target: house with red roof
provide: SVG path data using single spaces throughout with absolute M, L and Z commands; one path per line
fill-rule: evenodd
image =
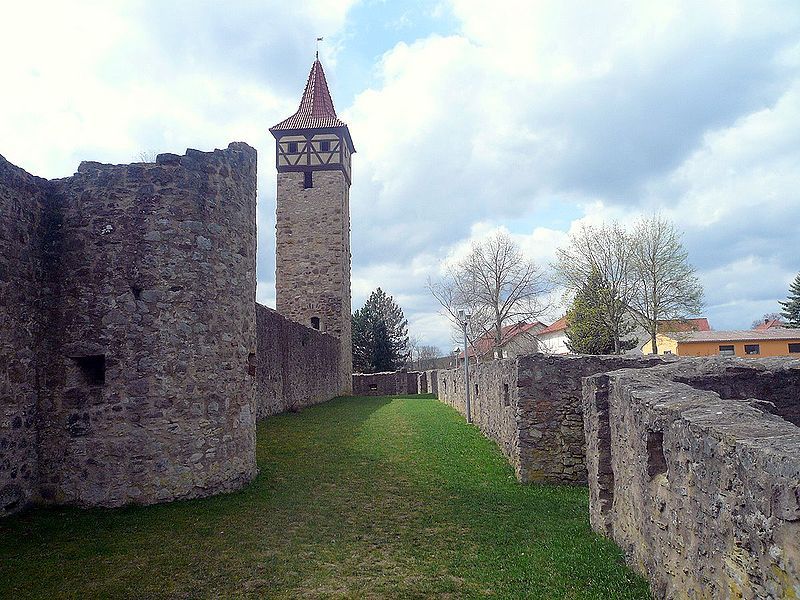
M 538 334 L 547 327 L 537 320 L 530 323 L 523 321 L 505 326 L 501 330 L 501 344 L 496 344 L 494 331 L 487 332 L 478 338 L 467 350 L 467 355 L 471 363 L 482 362 L 496 358 L 508 358 L 538 352 Z M 464 357 L 463 350 L 459 355 L 459 361 L 463 361 Z
M 566 334 L 567 326 L 566 314 L 538 333 L 539 345 L 539 351 L 551 354 L 566 354 L 571 352 L 567 346 L 567 338 Z

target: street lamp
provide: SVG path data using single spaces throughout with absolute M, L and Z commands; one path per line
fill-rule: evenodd
M 468 347 L 467 334 L 467 328 L 468 322 L 471 316 L 463 310 L 458 310 L 458 318 L 462 327 L 464 342 L 464 378 L 466 397 L 466 417 L 467 423 L 472 423 L 472 419 L 470 401 L 469 376 L 469 371 L 467 347 Z

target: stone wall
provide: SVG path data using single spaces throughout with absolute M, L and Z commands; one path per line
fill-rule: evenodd
M 342 387 L 341 383 L 340 342 L 330 334 L 324 334 L 283 317 L 275 311 L 257 303 L 256 307 L 257 329 L 257 417 L 262 418 L 289 410 L 293 410 L 326 401 L 338 395 Z
M 590 490 L 590 519 L 594 529 L 614 539 L 623 548 L 630 564 L 649 579 L 654 595 L 659 598 L 689 597 L 728 598 L 792 598 L 800 589 L 800 427 L 766 411 L 763 400 L 788 405 L 786 390 L 796 390 L 800 376 L 800 361 L 784 359 L 682 359 L 677 363 L 644 371 L 624 370 L 587 378 L 583 394 Z M 770 387 L 769 380 L 789 384 L 789 388 Z M 755 389 L 762 395 L 743 401 Z M 726 398 L 708 388 L 722 388 Z
M 520 386 L 518 381 L 519 363 L 517 358 L 491 361 L 470 367 L 470 405 L 473 422 L 488 438 L 493 439 L 515 469 L 517 476 L 521 478 L 520 461 L 520 433 L 518 419 L 519 415 L 520 395 L 525 395 L 526 390 Z M 437 386 L 439 399 L 459 411 L 462 415 L 466 415 L 466 409 L 463 368 L 457 369 L 439 370 Z
M 428 388 L 428 392 L 438 397 L 438 370 L 428 370 L 425 371 Z
M 414 395 L 419 393 L 420 379 L 420 373 L 413 371 L 396 371 L 394 372 L 385 372 L 364 374 L 358 373 L 352 375 L 352 383 L 353 395 L 358 396 Z
M 518 479 L 523 482 L 586 483 L 585 440 L 583 426 L 581 393 L 583 377 L 620 368 L 645 368 L 664 363 L 663 357 L 551 355 L 535 354 L 498 361 L 489 361 L 470 368 L 472 410 L 474 422 L 487 436 L 496 441 L 515 468 Z M 463 369 L 439 370 L 438 397 L 464 413 Z
M 244 143 L 208 153 L 190 150 L 184 156 L 160 155 L 156 164 L 111 165 L 83 162 L 74 177 L 45 183 L 4 166 L 2 180 L 3 215 L 21 212 L 20 204 L 43 196 L 45 209 L 41 217 L 30 216 L 24 236 L 31 236 L 38 217 L 44 225 L 35 242 L 18 236 L 19 254 L 3 252 L 3 267 L 17 273 L 40 271 L 41 293 L 20 300 L 34 321 L 26 335 L 18 318 L 14 322 L 18 338 L 8 341 L 3 333 L 3 346 L 22 349 L 4 377 L 14 382 L 24 371 L 28 382 L 2 397 L 2 417 L 17 410 L 13 406 L 36 396 L 38 468 L 37 495 L 41 501 L 92 506 L 114 506 L 202 496 L 240 487 L 255 475 L 255 379 L 248 371 L 255 358 L 255 252 L 256 152 Z M 14 485 L 12 471 L 0 470 L 0 491 Z M 14 192 L 20 180 L 29 197 Z
M 39 337 L 41 332 L 43 279 L 42 266 L 43 236 L 49 187 L 49 182 L 32 176 L 11 164 L 0 155 L 0 516 L 18 510 L 35 497 L 38 491 L 38 454 L 36 440 L 37 368 L 41 360 Z

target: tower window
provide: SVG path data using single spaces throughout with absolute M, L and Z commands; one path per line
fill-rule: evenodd
M 320 328 L 320 318 L 315 316 L 316 317 L 311 317 L 311 325 L 314 329 L 319 330 Z
M 70 357 L 79 368 L 84 383 L 92 386 L 105 385 L 106 364 L 105 355 L 91 355 L 85 356 Z
M 298 143 L 296 142 L 289 142 L 288 145 L 288 152 L 291 153 L 297 153 L 298 149 Z
M 313 187 L 313 172 L 309 171 L 305 171 L 307 172 L 304 172 L 304 189 L 314 188 Z
M 326 140 L 320 142 L 320 149 L 321 151 L 326 152 L 330 151 L 330 141 Z

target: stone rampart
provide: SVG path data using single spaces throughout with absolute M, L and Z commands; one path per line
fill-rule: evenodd
M 13 190 L 0 196 L 2 215 L 23 211 L 19 204 L 30 203 L 26 240 L 17 254 L 3 252 L 3 267 L 19 274 L 16 285 L 23 285 L 24 273 L 37 273 L 40 290 L 19 304 L 32 312 L 25 339 L 8 339 L 4 328 L 1 346 L 24 349 L 7 366 L 5 380 L 16 381 L 23 372 L 27 381 L 2 398 L 2 416 L 15 411 L 14 406 L 36 397 L 36 423 L 38 470 L 35 495 L 40 501 L 91 506 L 114 506 L 203 496 L 240 487 L 255 475 L 255 378 L 248 371 L 255 358 L 255 219 L 256 153 L 250 146 L 236 142 L 226 149 L 207 153 L 189 150 L 185 156 L 159 155 L 157 163 L 114 165 L 84 162 L 73 177 L 46 183 L 3 166 L 1 190 Z M 14 485 L 13 471 L 0 470 L 0 491 Z M 42 216 L 32 216 L 40 198 L 44 207 Z M 34 241 L 35 220 L 44 224 Z
M 258 350 L 256 370 L 257 376 L 257 417 L 262 418 L 289 410 L 295 410 L 329 400 L 340 393 L 341 386 L 340 341 L 334 337 L 290 320 L 270 308 L 256 304 Z
M 585 440 L 583 426 L 581 393 L 582 377 L 621 368 L 646 368 L 664 363 L 664 359 L 656 357 L 553 355 L 537 354 L 498 361 L 490 361 L 470 368 L 470 390 L 474 422 L 487 436 L 496 441 L 515 468 L 518 479 L 523 482 L 586 483 Z M 438 371 L 438 397 L 465 415 L 464 372 L 461 368 Z
M 583 394 L 590 493 L 590 519 L 594 529 L 614 539 L 625 552 L 630 565 L 649 578 L 654 595 L 659 598 L 692 597 L 725 598 L 791 598 L 800 593 L 800 428 L 770 411 L 793 416 L 800 397 L 795 394 L 800 380 L 800 361 L 783 359 L 682 359 L 676 363 L 643 371 L 620 370 L 586 379 Z
M 357 373 L 352 375 L 352 383 L 353 395 L 358 396 L 414 395 L 419 393 L 420 379 L 420 373 L 413 371 L 393 371 L 395 372 L 363 373 Z
M 428 388 L 428 393 L 438 396 L 438 370 L 428 370 L 425 371 Z
M 44 283 L 42 268 L 43 237 L 50 182 L 32 176 L 0 157 L 0 516 L 18 510 L 38 494 L 38 455 L 36 425 L 38 390 L 36 371 L 42 360 L 41 350 L 42 298 Z

